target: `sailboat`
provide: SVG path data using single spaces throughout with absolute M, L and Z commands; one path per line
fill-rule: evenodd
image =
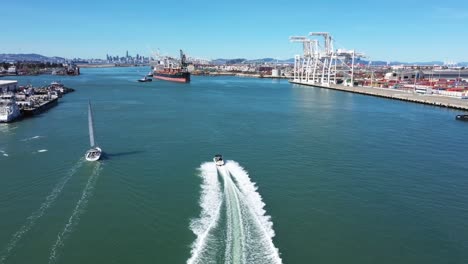
M 96 146 L 95 144 L 94 137 L 94 129 L 92 111 L 90 102 L 88 102 L 88 119 L 89 133 L 91 149 L 88 150 L 85 155 L 86 160 L 91 161 L 96 161 L 100 159 L 102 153 L 102 149 L 101 148 Z

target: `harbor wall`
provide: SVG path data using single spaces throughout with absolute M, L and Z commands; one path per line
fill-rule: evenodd
M 468 111 L 468 99 L 462 99 L 443 96 L 437 95 L 427 95 L 419 94 L 402 90 L 393 89 L 387 88 L 380 88 L 357 86 L 352 87 L 340 85 L 332 84 L 328 86 L 317 84 L 301 82 L 302 81 L 289 80 L 289 82 L 293 84 L 309 86 L 340 91 L 347 92 L 355 93 L 364 95 L 380 97 L 384 98 L 404 101 L 416 103 L 436 106 L 450 108 L 460 110 Z

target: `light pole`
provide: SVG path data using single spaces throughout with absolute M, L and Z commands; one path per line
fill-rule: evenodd
M 414 81 L 414 93 L 416 93 L 416 85 L 417 73 L 415 70 Z

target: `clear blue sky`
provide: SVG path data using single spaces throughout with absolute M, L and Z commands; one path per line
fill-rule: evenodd
M 428 61 L 435 60 L 468 61 L 468 1 L 463 0 L 427 1 L 412 0 L 374 1 L 339 1 L 333 0 L 321 1 L 243 0 L 225 1 L 221 0 L 173 1 L 169 0 L 135 1 L 84 0 L 66 1 L 45 0 L 41 1 L 32 0 L 12 1 L 4 0 L 0 5 L 2 28 L 0 32 L 0 53 L 36 53 L 52 56 L 91 58 L 105 58 L 106 53 L 114 55 L 124 55 L 127 49 L 131 54 L 149 55 L 151 50 L 159 48 L 162 53 L 177 55 L 179 47 L 184 49 L 189 55 L 211 59 L 218 58 L 290 58 L 301 50 L 300 44 L 288 42 L 291 35 L 304 35 L 312 31 L 326 31 L 331 33 L 337 41 L 336 48 L 356 49 L 367 54 L 371 60 Z

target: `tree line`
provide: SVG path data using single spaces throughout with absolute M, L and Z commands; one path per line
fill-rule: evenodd
M 13 65 L 16 66 L 17 69 L 28 68 L 37 68 L 41 69 L 46 68 L 56 68 L 63 67 L 63 64 L 61 63 L 41 62 L 15 62 Z M 0 64 L 4 69 L 8 69 L 12 64 L 10 63 L 4 62 Z

